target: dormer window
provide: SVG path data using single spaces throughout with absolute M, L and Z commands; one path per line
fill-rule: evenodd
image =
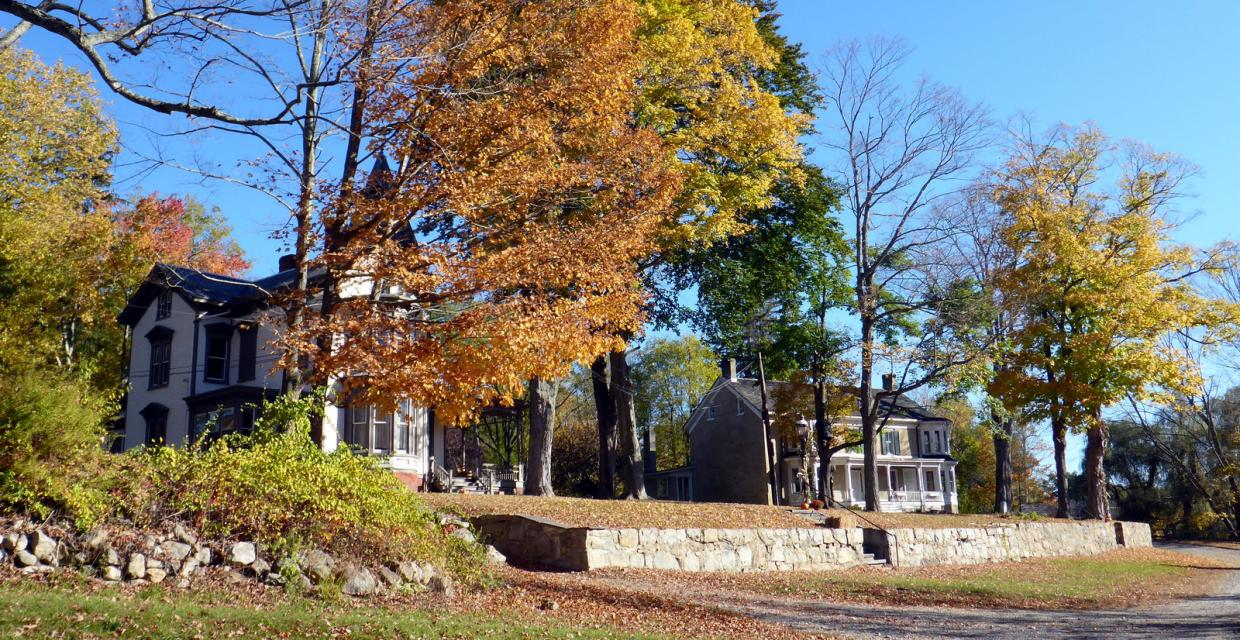
M 715 421 L 716 417 L 715 407 L 713 405 L 707 407 L 707 415 L 706 417 L 707 421 Z
M 156 320 L 165 319 L 171 317 L 172 299 L 173 293 L 171 289 L 164 289 L 159 295 L 157 299 L 156 310 Z

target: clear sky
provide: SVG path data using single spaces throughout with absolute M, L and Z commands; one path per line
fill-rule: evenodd
M 909 60 L 910 75 L 925 75 L 958 88 L 969 98 L 986 104 L 999 122 L 1023 113 L 1040 126 L 1091 121 L 1113 137 L 1142 140 L 1159 150 L 1178 153 L 1200 166 L 1200 173 L 1188 187 L 1194 197 L 1180 206 L 1192 217 L 1178 230 L 1179 241 L 1205 246 L 1225 239 L 1240 240 L 1240 30 L 1240 3 L 1233 0 L 1172 2 L 1136 1 L 900 1 L 828 2 L 821 0 L 784 0 L 779 3 L 782 31 L 814 56 L 844 37 L 899 36 L 915 49 Z M 1069 445 L 1068 468 L 1079 469 L 1084 439 L 1077 437 Z
M 782 0 L 782 31 L 813 55 L 840 39 L 878 35 L 903 37 L 914 49 L 908 65 L 911 75 L 923 74 L 961 89 L 966 96 L 989 106 L 998 121 L 1025 112 L 1040 126 L 1091 121 L 1116 138 L 1137 138 L 1161 150 L 1179 153 L 1200 166 L 1201 172 L 1189 188 L 1197 195 L 1183 207 L 1197 215 L 1179 230 L 1179 240 L 1204 245 L 1240 236 L 1240 64 L 1240 1 L 1222 0 L 1188 2 L 1052 0 L 1029 2 L 982 0 L 828 2 L 824 0 Z M 245 189 L 201 180 L 169 169 L 135 175 L 123 165 L 117 171 L 123 190 L 191 194 L 223 209 L 259 276 L 273 271 L 280 247 L 269 234 L 285 220 L 282 210 Z M 124 143 L 133 149 L 161 148 L 166 155 L 212 157 L 229 164 L 237 149 L 208 138 L 165 140 L 153 134 L 171 122 L 132 106 L 101 89 L 121 127 Z M 23 41 L 49 61 L 59 59 L 84 68 L 84 58 L 43 34 L 31 34 Z M 1079 465 L 1079 450 L 1073 450 L 1071 465 Z

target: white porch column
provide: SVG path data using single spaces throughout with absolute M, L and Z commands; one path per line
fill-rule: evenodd
M 925 495 L 924 476 L 922 464 L 919 462 L 916 470 L 918 481 L 917 479 L 917 484 L 919 492 L 919 498 L 921 507 L 924 509 L 925 505 Z
M 845 468 L 845 479 L 846 495 L 843 502 L 847 505 L 851 506 L 853 499 L 853 491 L 851 481 L 851 474 L 852 466 L 846 463 Z

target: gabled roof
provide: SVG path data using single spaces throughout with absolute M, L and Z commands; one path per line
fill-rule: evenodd
M 901 396 L 893 402 L 889 397 L 884 399 L 883 409 L 889 411 L 894 415 L 902 415 L 913 419 L 922 420 L 951 421 L 946 417 L 931 409 L 922 406 L 906 396 Z M 760 383 L 757 379 L 747 378 L 739 378 L 735 381 L 725 380 L 720 378 L 712 388 L 718 387 L 722 384 L 730 386 L 736 393 L 757 408 L 761 407 L 761 392 Z M 776 393 L 776 389 L 789 383 L 781 381 L 775 381 L 767 380 L 768 399 Z M 870 389 L 871 399 L 878 395 L 878 390 Z
M 197 307 L 220 308 L 241 299 L 263 295 L 263 291 L 272 290 L 258 282 L 161 263 L 157 263 L 137 291 L 130 299 L 125 308 L 118 316 L 118 321 L 129 326 L 135 325 L 146 309 L 164 289 L 171 289 L 182 294 L 189 303 Z

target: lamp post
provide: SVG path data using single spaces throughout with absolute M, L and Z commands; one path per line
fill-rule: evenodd
M 801 466 L 802 488 L 803 486 L 802 494 L 803 502 L 807 502 L 810 494 L 810 488 L 813 481 L 810 452 L 809 448 L 811 428 L 810 423 L 802 416 L 796 423 L 796 431 L 800 439 L 802 455 Z

